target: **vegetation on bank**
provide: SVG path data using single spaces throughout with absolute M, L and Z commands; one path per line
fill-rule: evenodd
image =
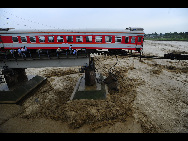
M 188 41 L 188 39 L 186 38 L 148 38 L 146 37 L 143 39 L 148 40 L 161 41 Z
M 163 34 L 162 33 L 158 34 L 155 32 L 156 33 L 149 34 L 145 34 L 144 36 L 145 40 L 149 40 L 162 41 L 188 41 L 188 32 L 184 32 L 176 33 L 178 32 L 170 33 L 172 32 Z

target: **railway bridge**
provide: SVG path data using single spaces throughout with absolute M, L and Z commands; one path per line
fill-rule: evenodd
M 90 54 L 89 54 L 85 52 L 79 52 L 79 54 L 69 54 L 61 52 L 62 53 L 55 53 L 51 54 L 47 52 L 39 52 L 31 53 L 28 51 L 19 56 L 17 53 L 15 55 L 14 53 L 0 52 L 0 69 L 2 70 L 0 82 L 2 82 L 2 74 L 3 76 L 4 74 L 6 82 L 9 82 L 9 78 L 12 80 L 14 79 L 14 74 L 17 74 L 17 70 L 19 70 L 19 71 L 18 75 L 23 76 L 25 72 L 24 70 L 27 68 L 36 68 L 55 67 L 64 67 L 83 66 L 88 66 L 89 64 L 89 62 Z M 11 77 L 6 77 L 8 75 L 10 75 L 11 73 Z
M 103 80 L 103 77 L 99 73 L 95 73 L 95 68 L 94 61 L 93 57 L 89 57 L 91 52 L 84 50 L 80 50 L 74 54 L 66 51 L 57 53 L 58 52 L 51 52 L 47 50 L 41 51 L 36 52 L 29 52 L 31 51 L 24 52 L 19 56 L 17 52 L 16 53 L 4 52 L 0 52 L 0 103 L 16 103 L 21 100 L 46 80 L 47 79 L 39 76 L 36 76 L 30 80 L 28 80 L 25 70 L 27 68 L 34 68 L 57 67 L 65 67 L 82 66 L 82 73 L 85 68 L 85 75 L 79 79 L 70 100 L 82 98 L 80 97 L 96 99 L 97 98 L 104 99 L 106 94 L 105 85 L 102 83 L 98 82 L 98 80 Z M 143 58 L 163 59 L 177 59 L 181 60 L 188 59 L 186 55 L 169 54 L 165 54 L 164 57 L 148 56 L 141 56 L 140 52 L 140 59 Z M 112 53 L 107 51 L 95 51 L 94 53 L 112 55 L 116 54 L 127 55 L 127 51 L 115 52 Z M 9 91 L 5 91 L 1 89 L 2 84 L 6 82 L 9 88 Z M 136 57 L 133 54 L 132 57 Z M 96 88 L 92 86 L 96 86 Z
M 42 83 L 47 79 L 39 76 L 36 76 L 30 80 L 28 78 L 26 74 L 25 69 L 30 68 L 35 68 L 56 67 L 64 67 L 83 66 L 89 66 L 90 55 L 89 54 L 85 52 L 81 52 L 78 54 L 66 54 L 62 53 L 54 54 L 48 54 L 40 52 L 41 53 L 25 53 L 25 56 L 16 56 L 13 54 L 8 54 L 1 52 L 0 55 L 0 103 L 16 103 L 22 99 L 31 92 L 42 84 Z M 3 85 L 7 85 L 9 90 L 8 91 L 3 89 Z
M 68 54 L 67 52 L 63 52 L 55 53 L 56 52 L 49 53 L 48 50 L 40 50 L 42 51 L 33 52 L 31 53 L 30 51 L 24 52 L 19 56 L 17 52 L 16 51 L 12 53 L 8 52 L 0 52 L 0 69 L 11 68 L 34 68 L 53 67 L 65 67 L 78 66 L 82 66 L 88 63 L 89 57 L 89 54 L 85 52 L 81 51 L 79 53 L 73 54 Z

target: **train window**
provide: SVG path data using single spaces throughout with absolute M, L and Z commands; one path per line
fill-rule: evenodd
M 57 36 L 57 42 L 64 42 L 63 36 Z
M 105 42 L 112 42 L 112 36 L 105 36 Z
M 32 37 L 30 37 L 30 42 L 36 42 L 36 37 L 34 36 Z
M 18 37 L 12 37 L 13 42 L 18 42 Z
M 126 37 L 125 39 L 125 43 L 128 43 L 129 41 L 129 37 Z
M 83 42 L 83 37 L 81 36 L 76 36 L 76 42 Z
M 115 42 L 121 42 L 122 38 L 121 36 L 115 36 Z
M 66 36 L 67 42 L 73 42 L 73 36 Z
M 131 43 L 135 43 L 135 37 L 132 37 L 131 39 Z
M 45 37 L 43 36 L 38 36 L 39 38 L 39 42 L 45 42 Z
M 92 36 L 86 36 L 86 42 L 92 42 Z
M 102 42 L 102 36 L 96 36 L 95 40 L 96 38 L 96 42 Z
M 138 42 L 141 42 L 141 37 L 138 37 Z
M 22 42 L 27 42 L 27 38 L 24 36 L 22 36 L 21 39 Z
M 0 42 L 2 42 L 1 37 L 0 38 Z
M 48 36 L 48 42 L 54 42 L 54 36 Z

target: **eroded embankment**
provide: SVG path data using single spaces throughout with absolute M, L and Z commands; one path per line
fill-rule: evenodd
M 109 72 L 111 72 L 117 76 L 119 92 L 109 91 L 106 100 L 80 100 L 68 101 L 73 91 L 75 85 L 78 79 L 82 75 L 75 69 L 67 68 L 66 70 L 63 68 L 43 70 L 39 73 L 49 78 L 46 85 L 38 90 L 35 94 L 23 103 L 25 109 L 21 117 L 30 119 L 37 118 L 47 118 L 64 122 L 68 124 L 70 129 L 74 129 L 82 127 L 87 124 L 91 130 L 91 131 L 105 128 L 105 126 L 112 126 L 116 124 L 121 125 L 126 122 L 129 117 L 133 117 L 136 122 L 141 124 L 142 132 L 173 132 L 187 132 L 188 110 L 187 89 L 187 61 L 167 60 L 142 59 L 142 61 L 134 57 L 131 58 L 118 56 L 117 58 L 114 56 L 95 56 L 95 66 L 100 73 L 107 77 Z
M 153 59 L 143 59 L 140 62 L 139 59 L 134 57 L 130 58 L 118 56 L 118 62 L 113 70 L 117 70 L 120 68 L 129 68 L 127 74 L 128 78 L 135 79 L 143 80 L 144 84 L 139 86 L 135 89 L 136 91 L 136 95 L 133 104 L 132 109 L 133 115 L 136 121 L 140 123 L 144 132 L 173 132 L 171 133 L 178 132 L 187 132 L 187 125 L 188 117 L 187 119 L 188 111 L 188 102 L 186 97 L 188 93 L 187 89 L 188 85 L 187 80 L 188 77 L 187 72 L 187 61 L 182 60 L 182 61 L 175 60 Z M 114 65 L 117 61 L 116 57 L 106 56 L 98 56 L 98 69 L 107 74 L 109 68 Z
M 128 68 L 121 68 L 115 73 L 119 75 L 117 75 L 119 91 L 117 92 L 110 92 L 105 100 L 86 100 L 88 99 L 76 100 L 70 101 L 70 97 L 73 91 L 75 85 L 77 81 L 81 74 L 72 71 L 68 72 L 66 70 L 66 74 L 70 74 L 71 75 L 66 75 L 57 77 L 58 74 L 65 74 L 61 68 L 59 71 L 55 70 L 55 71 L 51 70 L 51 76 L 49 72 L 45 74 L 48 78 L 48 81 L 46 85 L 38 90 L 35 94 L 23 103 L 25 110 L 21 116 L 22 118 L 26 118 L 30 119 L 35 118 L 49 118 L 55 120 L 59 120 L 68 124 L 70 128 L 74 128 L 73 129 L 81 127 L 86 124 L 89 125 L 90 129 L 93 130 L 109 125 L 112 125 L 118 122 L 125 122 L 127 117 L 132 116 L 132 104 L 136 95 L 135 89 L 142 83 L 139 79 L 132 79 L 127 77 Z

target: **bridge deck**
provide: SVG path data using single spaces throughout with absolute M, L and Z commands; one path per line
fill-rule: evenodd
M 63 57 L 58 57 L 60 58 L 55 57 L 47 58 L 49 57 L 35 58 L 22 58 L 16 59 L 12 58 L 10 59 L 6 59 L 0 60 L 0 69 L 2 69 L 6 67 L 11 68 L 35 68 L 52 67 L 64 67 L 81 66 L 86 66 L 84 65 L 89 64 L 89 57 L 85 56 L 67 56 Z

